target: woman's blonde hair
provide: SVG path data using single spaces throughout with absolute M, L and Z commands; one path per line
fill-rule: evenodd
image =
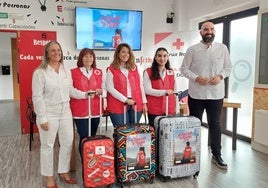
M 130 46 L 126 43 L 120 43 L 115 50 L 114 54 L 114 58 L 111 64 L 111 66 L 115 68 L 115 69 L 119 69 L 121 64 L 119 56 L 119 54 L 123 47 L 124 47 L 128 48 L 129 52 L 129 58 L 126 63 L 126 69 L 130 70 L 135 69 L 136 65 L 135 64 L 135 58 L 132 50 Z
M 43 56 L 43 57 L 42 61 L 39 67 L 37 68 L 45 69 L 47 68 L 49 61 L 48 54 L 48 50 L 51 45 L 56 44 L 60 47 L 61 52 L 62 56 L 61 55 L 60 63 L 63 64 L 63 53 L 61 45 L 56 41 L 52 41 L 48 42 L 45 46 Z

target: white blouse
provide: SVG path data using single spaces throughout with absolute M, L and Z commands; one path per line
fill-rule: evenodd
M 34 71 L 32 79 L 32 98 L 34 106 L 35 114 L 36 112 L 40 124 L 47 122 L 46 115 L 46 106 L 58 105 L 65 102 L 69 102 L 70 97 L 80 99 L 86 98 L 86 92 L 81 91 L 74 88 L 72 82 L 70 70 L 66 70 L 62 63 L 59 68 L 58 74 L 50 65 L 45 69 L 38 69 Z

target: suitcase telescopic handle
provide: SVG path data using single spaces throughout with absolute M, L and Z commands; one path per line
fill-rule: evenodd
M 147 114 L 145 113 L 143 113 L 145 122 L 146 125 L 147 123 Z
M 90 96 L 93 94 L 96 94 L 96 91 L 88 91 L 88 109 L 89 107 L 88 112 L 89 112 L 88 117 L 88 136 L 91 136 L 91 113 L 90 115 L 91 111 L 90 107 L 91 105 L 91 100 Z M 101 117 L 102 113 L 102 95 L 99 95 L 100 105 L 100 114 L 99 114 Z
M 179 97 L 182 92 L 183 91 L 176 91 L 178 92 L 173 92 L 173 93 L 176 97 L 176 101 L 175 99 L 176 105 L 176 110 L 179 104 L 178 103 L 178 95 Z M 169 96 L 166 92 L 166 104 L 165 115 L 168 116 L 168 97 L 169 99 L 168 95 Z M 176 111 L 175 112 L 176 114 Z

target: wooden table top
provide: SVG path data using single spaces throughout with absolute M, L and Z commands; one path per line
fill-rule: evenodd
M 241 103 L 239 102 L 235 102 L 229 99 L 225 98 L 223 103 L 223 107 L 228 108 L 226 107 L 233 108 L 241 108 Z M 188 104 L 184 103 L 180 103 L 180 108 L 182 109 L 186 109 L 188 106 Z
M 223 103 L 223 107 L 224 107 L 228 108 L 226 107 L 233 108 L 241 108 L 241 103 L 239 102 L 235 102 L 229 99 L 225 98 Z

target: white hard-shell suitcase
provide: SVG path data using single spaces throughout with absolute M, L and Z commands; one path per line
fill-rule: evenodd
M 159 116 L 155 118 L 154 122 L 154 126 L 156 131 L 157 149 L 157 174 L 163 182 L 170 179 L 189 176 L 193 175 L 194 179 L 198 176 L 200 169 L 200 153 L 201 145 L 200 141 L 201 137 L 201 123 L 199 119 L 192 116 L 188 116 L 175 115 L 171 116 Z
M 165 181 L 170 178 L 177 178 L 182 177 L 189 176 L 193 175 L 194 179 L 199 174 L 200 168 L 200 150 L 201 146 L 200 142 L 201 132 L 201 124 L 199 119 L 195 117 L 191 116 L 160 116 L 155 119 L 154 125 L 157 131 L 156 135 L 157 139 L 157 143 L 158 165 L 157 164 L 158 174 L 163 181 Z

